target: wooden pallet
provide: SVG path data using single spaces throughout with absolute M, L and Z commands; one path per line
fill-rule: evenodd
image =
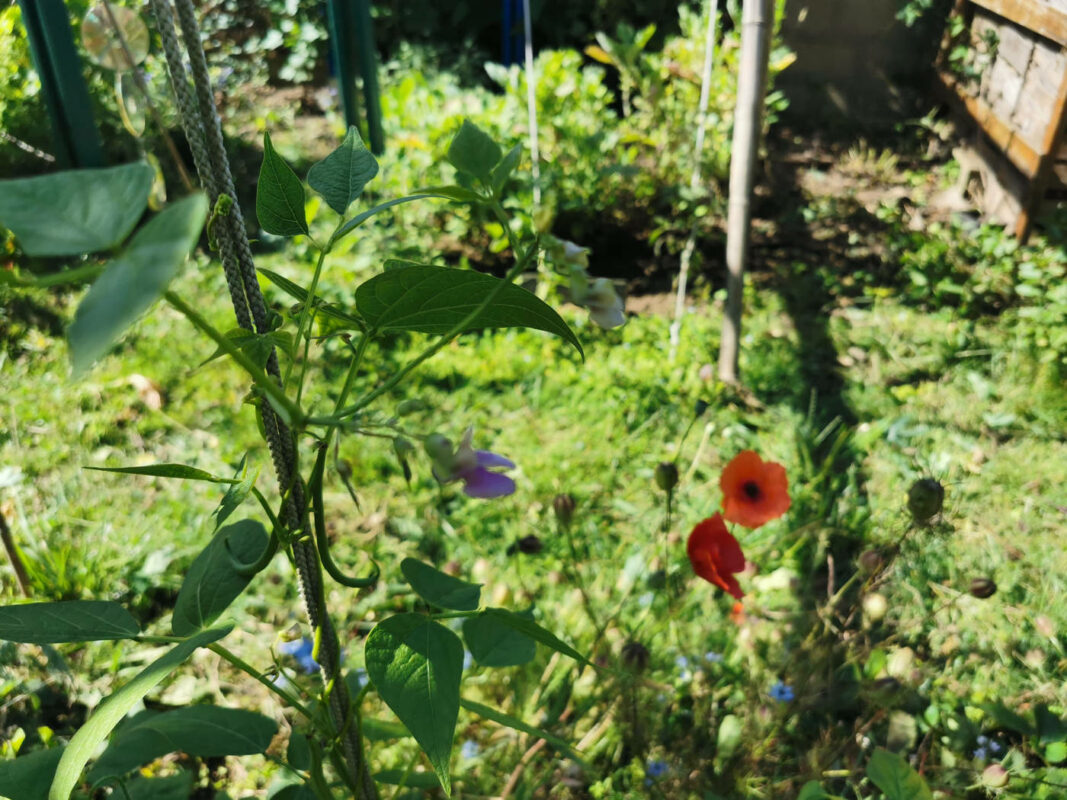
M 1064 130 L 1067 119 L 1067 0 L 957 0 L 954 13 L 964 18 L 971 44 L 979 48 L 986 39 L 997 42 L 987 62 L 979 65 L 980 74 L 960 75 L 952 71 L 949 54 L 958 43 L 947 30 L 937 62 L 937 72 L 943 92 L 962 115 L 972 121 L 978 135 L 972 149 L 978 163 L 983 191 L 979 206 L 987 217 L 1012 227 L 1019 240 L 1025 240 L 1047 196 L 1067 196 L 1067 140 Z

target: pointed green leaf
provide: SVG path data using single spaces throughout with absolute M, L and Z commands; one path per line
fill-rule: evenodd
M 493 170 L 491 176 L 491 184 L 494 195 L 499 195 L 505 185 L 517 167 L 521 157 L 522 149 L 521 145 L 515 145 L 503 158 L 500 162 Z
M 278 729 L 277 723 L 268 717 L 251 711 L 208 705 L 194 705 L 162 713 L 147 712 L 139 715 L 119 729 L 106 750 L 89 772 L 88 779 L 90 784 L 107 776 L 122 775 L 167 754 L 177 752 L 200 758 L 211 758 L 265 753 Z
M 242 564 L 254 563 L 262 554 L 270 539 L 263 525 L 253 520 L 242 520 L 219 530 L 189 568 L 177 597 L 172 617 L 172 630 L 177 637 L 189 635 L 213 623 L 246 588 L 252 577 L 240 574 L 234 566 L 234 560 Z
M 492 170 L 501 161 L 502 153 L 500 146 L 489 136 L 469 120 L 464 120 L 461 129 L 452 140 L 447 155 L 448 161 L 461 172 L 489 181 Z
M 47 800 L 48 788 L 51 783 L 63 751 L 59 748 L 45 750 L 41 750 L 26 754 L 12 760 L 0 761 L 0 797 L 6 797 L 12 800 Z
M 377 784 L 400 786 L 416 789 L 433 790 L 438 786 L 438 780 L 433 773 L 402 769 L 388 769 L 374 773 L 373 778 Z
M 126 785 L 129 800 L 187 800 L 192 792 L 193 774 L 187 771 L 182 771 L 177 774 L 161 778 L 147 778 L 139 775 Z M 118 797 L 124 798 L 128 796 L 117 792 Z M 113 793 L 111 797 L 115 797 L 117 793 Z
M 168 285 L 193 248 L 202 229 L 207 211 L 207 201 L 204 195 L 198 193 L 170 205 L 154 217 L 136 233 L 122 253 L 110 263 L 82 299 L 68 333 L 72 361 L 75 375 L 82 373 L 98 358 L 103 355 L 127 328 L 162 295 Z
M 127 610 L 117 603 L 109 601 L 61 601 L 33 603 L 0 607 L 0 640 L 24 643 L 45 644 L 128 639 L 140 635 L 140 626 Z
M 486 667 L 505 667 L 522 665 L 532 660 L 536 654 L 536 642 L 528 636 L 503 623 L 495 617 L 478 615 L 466 619 L 463 624 L 463 637 L 472 656 L 479 665 Z
M 459 707 L 459 687 L 463 661 L 463 648 L 458 636 L 424 615 L 402 614 L 387 619 L 377 625 L 368 636 L 365 647 L 365 658 L 368 675 L 382 699 L 408 728 L 428 757 L 446 793 L 450 794 L 449 760 Z
M 291 236 L 308 233 L 305 211 L 305 194 L 303 185 L 293 170 L 274 150 L 269 134 L 264 132 L 264 156 L 258 180 L 256 202 L 257 217 L 262 230 L 280 236 Z
M 402 330 L 441 335 L 450 331 L 481 304 L 489 293 L 504 283 L 491 302 L 465 329 L 520 327 L 539 329 L 561 337 L 582 353 L 580 342 L 563 319 L 549 306 L 525 289 L 492 276 L 468 270 L 423 265 L 392 269 L 371 278 L 356 289 L 357 310 L 371 328 L 377 331 Z
M 132 474 L 168 478 L 203 481 L 215 483 L 238 483 L 236 479 L 221 478 L 203 470 L 180 464 L 169 464 L 165 463 L 135 467 L 84 467 L 88 470 L 101 471 L 124 474 Z
M 572 647 L 536 623 L 526 615 L 519 614 L 500 608 L 487 608 L 478 615 L 485 617 L 523 634 L 581 663 L 593 666 L 590 662 Z
M 867 776 L 886 796 L 888 800 L 932 800 L 933 796 L 925 781 L 907 762 L 902 756 L 878 747 L 871 757 L 867 767 Z
M 445 195 L 428 190 L 424 192 L 395 199 L 379 204 L 355 216 L 346 222 L 333 237 L 333 241 L 337 241 L 355 229 L 374 216 L 392 207 L 425 198 L 438 197 L 450 199 Z
M 311 167 L 308 173 L 308 184 L 325 199 L 328 205 L 339 214 L 344 215 L 351 202 L 360 196 L 366 184 L 376 176 L 379 170 L 378 162 L 365 146 L 356 128 L 351 125 L 341 145 L 322 160 Z
M 818 781 L 813 780 L 805 783 L 796 799 L 799 800 L 830 800 L 830 796 L 823 789 Z
M 461 697 L 460 704 L 464 709 L 479 716 L 499 724 L 544 740 L 575 761 L 582 764 L 582 759 L 574 749 L 564 740 L 540 728 L 530 725 L 515 717 L 490 707 Z
M 272 350 L 276 349 L 292 358 L 293 338 L 291 332 L 276 330 L 260 334 L 241 328 L 228 330 L 225 335 L 228 340 L 261 368 L 264 368 Z M 201 367 L 225 355 L 227 351 L 220 346 L 198 366 Z
M 79 781 L 83 768 L 99 746 L 121 720 L 147 693 L 191 656 L 196 649 L 210 644 L 222 638 L 232 630 L 232 625 L 206 631 L 177 645 L 143 670 L 133 679 L 104 700 L 88 720 L 77 732 L 64 750 L 48 795 L 48 800 L 69 800 L 72 791 Z
M 245 468 L 247 453 L 242 459 L 235 474 L 235 478 L 241 477 L 232 483 L 226 491 L 218 506 L 212 515 L 214 520 L 214 526 L 216 530 L 241 506 L 251 493 L 259 472 L 258 468 L 250 471 Z
M 435 196 L 441 197 L 459 202 L 473 202 L 478 203 L 487 201 L 485 197 L 470 189 L 460 186 L 452 185 L 430 187 L 420 191 L 428 192 Z
M 440 608 L 463 611 L 473 611 L 478 608 L 482 584 L 474 584 L 446 574 L 425 563 L 412 558 L 405 558 L 401 563 L 401 570 L 405 579 L 419 596 L 432 605 Z
M 96 252 L 114 247 L 125 239 L 144 212 L 155 172 L 147 163 L 139 162 L 111 168 L 67 171 L 31 178 L 0 181 L 0 224 L 14 233 L 23 251 L 30 256 L 68 256 Z

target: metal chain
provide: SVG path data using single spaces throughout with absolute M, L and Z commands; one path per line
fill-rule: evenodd
M 192 0 L 173 0 L 189 61 L 193 89 L 187 82 L 182 50 L 175 33 L 175 19 L 170 0 L 151 0 L 186 134 L 200 179 L 214 204 L 221 192 L 235 199 L 229 214 L 216 219 L 215 233 L 237 319 L 241 327 L 262 333 L 268 331 L 269 317 L 260 287 L 222 136 L 221 123 L 215 103 Z M 340 736 L 350 776 L 358 781 L 360 800 L 377 800 L 377 789 L 364 762 L 358 726 L 350 724 L 350 695 L 340 670 L 340 647 L 336 631 L 324 607 L 324 587 L 318 555 L 310 537 L 301 537 L 292 546 L 300 593 L 310 625 L 319 635 L 319 660 L 324 683 L 328 688 L 329 713 Z M 260 399 L 259 408 L 279 486 L 293 488 L 282 510 L 284 522 L 293 531 L 309 531 L 305 491 L 298 473 L 297 455 L 292 432 L 265 399 Z M 267 365 L 267 372 L 280 381 L 280 372 L 276 354 L 272 349 Z

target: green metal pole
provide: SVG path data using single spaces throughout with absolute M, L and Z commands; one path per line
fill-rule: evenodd
M 355 9 L 355 29 L 367 120 L 371 151 L 380 156 L 384 151 L 384 141 L 376 59 L 370 5 L 370 0 L 356 0 Z
M 92 114 L 90 97 L 82 72 L 82 65 L 75 48 L 68 11 L 62 0 L 19 0 L 33 58 L 39 74 L 55 141 L 57 162 L 64 167 L 99 167 L 105 164 L 100 136 Z
M 341 105 L 346 125 L 360 127 L 355 94 L 353 57 L 348 10 L 348 0 L 327 0 L 327 5 L 330 46 L 336 72 Z

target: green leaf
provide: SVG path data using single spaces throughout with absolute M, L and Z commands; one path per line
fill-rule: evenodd
M 260 334 L 241 328 L 228 330 L 225 335 L 228 340 L 261 368 L 265 367 L 271 351 L 276 348 L 291 358 L 293 353 L 293 335 L 286 331 L 275 330 Z M 203 366 L 227 354 L 227 351 L 220 346 L 198 366 Z
M 329 206 L 339 214 L 343 215 L 352 201 L 359 197 L 365 186 L 378 174 L 379 165 L 376 159 L 366 148 L 356 128 L 350 125 L 342 144 L 321 161 L 312 166 L 308 173 L 308 184 L 324 198 Z
M 12 760 L 0 761 L 0 797 L 6 797 L 12 800 L 46 800 L 49 787 L 63 752 L 60 748 L 46 750 L 41 750 L 24 755 Z
M 108 350 L 112 344 L 164 291 L 193 248 L 202 229 L 207 211 L 207 200 L 203 194 L 198 193 L 170 205 L 154 217 L 138 231 L 122 253 L 110 263 L 82 299 L 68 332 L 74 374 L 80 374 Z
M 536 654 L 536 642 L 524 633 L 504 624 L 497 618 L 478 615 L 465 620 L 463 624 L 463 637 L 472 656 L 479 665 L 486 667 L 506 667 L 522 665 L 532 660 Z
M 208 705 L 194 705 L 163 713 L 144 712 L 120 728 L 106 750 L 90 771 L 87 780 L 92 783 L 108 776 L 120 776 L 169 753 L 179 752 L 201 758 L 211 758 L 265 753 L 278 729 L 277 723 L 268 717 L 251 711 Z
M 493 169 L 502 159 L 502 150 L 495 141 L 469 120 L 464 120 L 461 129 L 452 140 L 447 153 L 447 159 L 458 171 L 489 181 Z
M 528 724 L 508 714 L 476 702 L 461 698 L 460 703 L 464 709 L 479 716 L 505 726 L 544 740 L 578 763 L 582 763 L 582 759 L 574 749 L 564 740 L 547 731 Z
M 924 780 L 907 762 L 902 756 L 892 753 L 879 747 L 871 757 L 867 767 L 867 776 L 886 796 L 888 800 L 932 800 L 932 793 Z
M 99 746 L 121 720 L 147 693 L 185 661 L 198 648 L 212 643 L 222 638 L 232 630 L 232 625 L 206 631 L 177 645 L 143 670 L 132 680 L 104 700 L 88 720 L 71 739 L 63 753 L 48 795 L 48 800 L 68 800 L 81 775 L 83 768 Z
M 242 459 L 234 477 L 241 476 L 240 481 L 236 480 L 227 490 L 213 514 L 215 531 L 241 506 L 251 493 L 259 472 L 258 468 L 251 471 L 246 470 L 247 453 Z
M 1067 743 L 1058 740 L 1047 745 L 1045 749 L 1045 760 L 1048 764 L 1055 765 L 1059 764 L 1067 760 Z
M 478 607 L 480 598 L 481 584 L 474 584 L 446 574 L 425 563 L 412 558 L 405 558 L 401 563 L 401 570 L 405 579 L 419 596 L 431 605 L 441 608 L 462 611 L 475 611 Z
M 823 789 L 818 781 L 813 780 L 805 783 L 797 797 L 797 800 L 830 800 L 830 796 Z
M 1026 736 L 1032 736 L 1036 731 L 1035 725 L 1028 720 L 1009 708 L 1001 702 L 989 702 L 981 704 L 981 708 L 995 721 L 997 726 L 1011 730 Z
M 571 344 L 584 356 L 580 343 L 565 321 L 550 307 L 529 291 L 491 276 L 472 271 L 425 265 L 393 269 L 375 276 L 356 289 L 356 308 L 371 328 L 377 331 L 402 330 L 441 335 L 451 330 L 476 308 L 492 290 L 505 283 L 491 303 L 466 329 L 521 327 L 538 329 L 557 335 Z
M 346 328 L 362 329 L 366 326 L 360 318 L 346 312 L 334 304 L 325 303 L 317 297 L 315 306 L 318 313 L 342 323 Z M 258 268 L 257 271 L 265 276 L 277 287 L 301 303 L 306 302 L 308 295 L 307 290 L 279 274 L 265 268 Z
M 494 195 L 499 195 L 500 193 L 518 165 L 522 154 L 522 145 L 515 145 L 494 168 L 491 175 L 491 184 Z
M 305 193 L 302 183 L 293 170 L 274 150 L 269 134 L 264 132 L 264 156 L 259 175 L 256 200 L 256 213 L 261 228 L 269 233 L 281 236 L 291 236 L 308 233 L 305 211 Z
M 463 646 L 455 634 L 427 617 L 415 614 L 401 614 L 389 618 L 378 624 L 368 636 L 365 647 L 365 658 L 368 675 L 382 699 L 408 728 L 428 757 L 446 794 L 450 794 L 449 759 L 459 707 L 459 687 L 463 661 Z
M 1036 706 L 1034 710 L 1036 729 L 1039 744 L 1043 745 L 1067 741 L 1067 721 L 1063 720 L 1049 709 L 1047 704 L 1041 703 Z
M 716 756 L 722 760 L 727 760 L 733 757 L 741 743 L 743 736 L 743 726 L 740 719 L 736 715 L 727 714 L 720 722 L 717 734 Z
M 308 737 L 304 734 L 294 730 L 290 735 L 286 755 L 286 760 L 289 765 L 295 769 L 307 771 L 311 764 L 311 751 Z
M 470 189 L 460 186 L 452 185 L 430 187 L 420 191 L 431 193 L 435 196 L 441 197 L 459 202 L 470 202 L 479 203 L 487 201 L 485 197 Z
M 236 479 L 221 478 L 203 470 L 180 464 L 164 463 L 135 467 L 84 467 L 89 470 L 126 474 L 132 474 L 168 478 L 203 481 L 215 483 L 238 483 Z
M 343 224 L 333 237 L 335 242 L 352 231 L 377 214 L 392 207 L 421 199 L 435 197 L 449 198 L 445 195 L 427 189 L 425 192 L 395 199 L 379 204 L 355 216 Z
M 67 171 L 31 178 L 0 181 L 0 224 L 12 231 L 26 255 L 35 257 L 80 255 L 112 248 L 125 239 L 144 212 L 155 173 L 147 163 L 140 162 L 111 168 Z
M 60 601 L 33 603 L 0 607 L 0 640 L 24 643 L 42 644 L 129 639 L 140 634 L 140 626 L 123 606 L 111 601 Z
M 189 635 L 213 623 L 246 588 L 252 577 L 242 575 L 234 568 L 234 560 L 244 564 L 253 563 L 261 556 L 270 538 L 262 524 L 253 520 L 242 520 L 231 525 L 221 528 L 194 561 L 187 572 L 176 600 L 172 618 L 172 632 L 179 636 Z
M 572 647 L 542 627 L 526 616 L 500 608 L 488 608 L 481 612 L 478 617 L 488 618 L 506 627 L 519 632 L 581 663 L 591 666 L 593 664 Z

